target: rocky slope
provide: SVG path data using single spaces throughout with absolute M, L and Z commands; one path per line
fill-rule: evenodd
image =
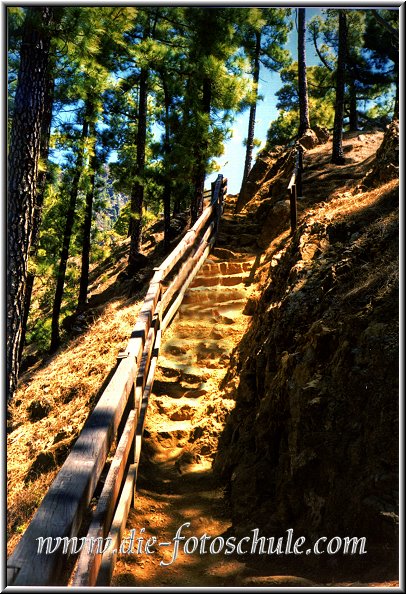
M 235 533 L 243 534 L 259 525 L 263 534 L 282 536 L 289 527 L 312 540 L 325 536 L 366 536 L 368 554 L 356 559 L 348 555 L 338 563 L 337 556 L 296 558 L 292 562 L 310 571 L 338 576 L 349 570 L 353 577 L 379 575 L 385 579 L 397 570 L 398 480 L 398 149 L 397 125 L 393 124 L 387 131 L 380 149 L 374 159 L 382 134 L 376 133 L 347 136 L 343 146 L 348 162 L 340 168 L 329 164 L 331 143 L 306 152 L 305 158 L 304 197 L 299 209 L 301 219 L 294 237 L 265 225 L 259 242 L 268 243 L 262 266 L 262 292 L 252 326 L 240 344 L 239 353 L 223 384 L 231 387 L 236 404 L 223 432 L 214 468 L 227 483 Z M 269 186 L 264 197 L 257 186 L 246 206 L 246 212 L 272 222 L 276 210 Z M 278 223 L 287 229 L 287 209 L 280 200 Z M 272 159 L 268 160 L 268 178 L 272 176 Z

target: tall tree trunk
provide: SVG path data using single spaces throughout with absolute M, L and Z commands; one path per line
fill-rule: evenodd
M 89 186 L 86 195 L 85 213 L 82 232 L 83 234 L 81 264 L 80 286 L 79 290 L 78 305 L 77 309 L 80 310 L 84 308 L 87 298 L 89 279 L 90 253 L 91 241 L 91 230 L 93 209 L 93 205 L 95 190 L 95 184 L 97 164 L 97 157 L 95 153 L 96 146 L 95 126 L 93 122 L 90 126 L 89 136 L 94 139 L 93 144 L 93 153 L 90 164 L 90 173 Z
M 50 353 L 54 352 L 58 347 L 60 343 L 59 326 L 59 320 L 64 288 L 67 264 L 74 221 L 77 198 L 79 189 L 79 185 L 83 167 L 84 159 L 84 148 L 85 140 L 88 136 L 89 128 L 88 117 L 91 109 L 88 103 L 83 123 L 80 146 L 78 152 L 74 176 L 70 190 L 70 196 L 66 218 L 64 234 L 57 277 L 57 281 L 53 306 L 51 328 L 51 338 Z
M 344 110 L 345 76 L 345 60 L 346 54 L 347 30 L 345 10 L 339 10 L 339 40 L 338 59 L 336 75 L 336 91 L 335 112 L 333 134 L 333 139 L 332 162 L 337 165 L 344 164 L 344 159 L 342 145 Z
M 306 30 L 305 15 L 305 8 L 299 8 L 298 11 L 298 81 L 299 101 L 300 121 L 298 134 L 300 138 L 310 126 L 309 115 L 308 92 L 306 67 L 305 34 Z
M 174 217 L 178 215 L 181 211 L 181 201 L 179 197 L 175 197 L 174 202 L 172 216 Z
M 253 150 L 254 146 L 255 124 L 256 112 L 258 93 L 258 86 L 260 70 L 261 35 L 261 31 L 256 31 L 255 36 L 256 40 L 253 64 L 254 100 L 250 108 L 247 140 L 245 164 L 241 188 L 247 179 L 251 169 Z
M 164 92 L 165 110 L 165 129 L 164 152 L 166 162 L 165 165 L 165 174 L 163 188 L 164 223 L 164 248 L 165 252 L 169 250 L 170 240 L 170 232 L 171 212 L 170 208 L 171 204 L 171 181 L 168 162 L 171 150 L 170 141 L 170 113 L 171 99 L 169 93 L 168 86 L 163 72 L 161 72 L 161 78 Z
M 47 74 L 48 78 L 47 91 L 45 99 L 45 104 L 41 135 L 40 159 L 43 165 L 43 169 L 38 173 L 37 180 L 37 191 L 36 202 L 34 210 L 32 238 L 29 257 L 31 259 L 35 259 L 37 255 L 43 206 L 47 179 L 47 170 L 46 165 L 48 160 L 51 129 L 54 89 L 54 80 L 50 65 L 49 65 Z M 33 272 L 28 271 L 27 276 L 24 312 L 22 323 L 22 330 L 19 359 L 20 364 L 25 343 L 26 332 L 35 276 Z
M 356 90 L 355 81 L 352 77 L 349 82 L 349 113 L 349 127 L 350 131 L 358 131 L 359 127 L 358 119 L 357 102 Z
M 38 163 L 41 146 L 41 138 L 48 85 L 48 72 L 51 36 L 50 28 L 53 18 L 53 8 L 48 6 L 28 7 L 23 29 L 19 71 L 11 133 L 8 166 L 8 243 L 7 276 L 7 397 L 9 401 L 13 396 L 17 385 L 25 311 L 28 265 L 28 259 L 32 241 L 37 191 Z
M 131 191 L 130 246 L 128 268 L 130 272 L 137 269 L 138 259 L 141 250 L 142 240 L 142 213 L 144 197 L 144 179 L 146 142 L 147 120 L 148 75 L 148 70 L 142 67 L 140 75 L 139 94 L 138 117 L 137 144 L 137 153 L 135 173 L 136 178 Z
M 199 145 L 196 146 L 196 166 L 194 180 L 194 194 L 191 205 L 191 219 L 192 225 L 199 217 L 203 210 L 203 203 L 204 185 L 206 173 L 207 152 L 208 142 L 207 138 L 198 139 Z M 203 80 L 202 95 L 202 114 L 210 116 L 212 89 L 211 79 L 207 77 Z M 204 136 L 207 136 L 208 130 L 204 130 Z
M 396 79 L 395 78 L 396 84 L 395 102 L 394 107 L 393 119 L 399 119 L 399 64 L 398 59 L 395 63 L 395 69 L 396 75 L 395 73 Z

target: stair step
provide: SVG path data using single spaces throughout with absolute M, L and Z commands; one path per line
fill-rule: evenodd
M 182 362 L 181 358 L 192 353 L 196 356 L 198 360 L 204 358 L 213 358 L 214 355 L 219 357 L 225 353 L 229 354 L 231 350 L 229 342 L 227 338 L 223 339 L 215 339 L 205 338 L 207 339 L 191 338 L 184 339 L 178 338 L 174 338 L 166 342 L 163 347 L 162 352 L 168 355 L 176 356 L 178 361 Z
M 236 219 L 233 217 L 226 216 L 222 218 L 219 228 L 220 232 L 228 233 L 231 235 L 235 235 L 241 232 L 244 234 L 253 234 L 258 233 L 260 229 L 260 225 L 257 223 L 247 222 L 246 220 Z
M 194 304 L 192 303 L 206 304 L 210 303 L 215 304 L 219 304 L 223 302 L 228 301 L 246 298 L 246 290 L 245 286 L 241 284 L 231 288 L 229 287 L 214 286 L 216 287 L 201 287 L 190 288 L 186 293 L 183 300 L 183 304 Z
M 160 412 L 167 415 L 171 421 L 177 421 L 192 420 L 193 417 L 196 411 L 201 405 L 198 399 L 187 398 L 183 397 L 175 402 L 171 399 L 163 397 L 155 398 L 155 402 Z
M 210 306 L 211 307 L 202 306 L 202 304 L 185 304 L 180 306 L 179 313 L 180 319 L 185 318 L 190 318 L 203 319 L 207 317 L 226 324 L 231 324 L 234 322 L 233 318 L 242 313 L 246 303 L 246 299 L 237 299 L 235 300 L 227 301 Z
M 204 320 L 197 320 L 189 321 L 185 320 L 177 322 L 176 330 L 176 334 L 179 339 L 192 338 L 204 340 L 208 338 L 215 339 L 230 338 L 239 333 L 239 330 L 234 329 L 232 325 L 225 323 L 211 321 L 206 319 Z
M 252 254 L 250 250 L 248 250 L 245 252 L 239 252 L 233 251 L 227 248 L 219 247 L 214 247 L 210 255 L 210 260 L 216 258 L 224 261 L 228 261 L 232 260 L 236 262 L 247 261 L 252 261 L 256 258 Z
M 165 378 L 171 378 L 177 381 L 182 381 L 189 385 L 189 390 L 192 389 L 192 385 L 197 388 L 201 389 L 201 384 L 207 381 L 211 375 L 211 370 L 204 367 L 199 367 L 195 365 L 190 365 L 178 362 L 168 358 L 163 353 L 159 358 L 157 373 L 157 377 L 162 376 Z
M 230 286 L 234 286 L 240 284 L 249 279 L 249 272 L 245 273 L 238 273 L 230 275 L 217 275 L 213 276 L 205 275 L 200 274 L 196 276 L 194 280 L 190 286 L 191 288 L 200 287 Z
M 251 235 L 246 233 L 238 233 L 234 235 L 221 231 L 220 230 L 216 238 L 216 245 L 221 246 L 229 247 L 231 248 L 236 247 L 240 247 L 253 246 L 257 244 L 257 233 Z
M 186 387 L 182 387 L 180 383 L 176 381 L 168 381 L 156 379 L 154 381 L 152 392 L 155 396 L 160 397 L 164 396 L 169 397 L 172 399 L 179 399 L 183 398 L 190 388 Z
M 229 275 L 239 274 L 243 275 L 245 272 L 249 272 L 251 269 L 253 264 L 253 260 L 247 260 L 236 262 L 225 261 L 217 262 L 213 262 L 212 260 L 208 260 L 204 265 L 199 272 L 199 277 L 209 277 L 222 275 L 231 276 Z
M 163 421 L 156 427 L 156 432 L 160 441 L 163 439 L 171 438 L 175 438 L 179 440 L 183 439 L 188 438 L 192 429 L 192 425 L 190 420 L 176 421 Z

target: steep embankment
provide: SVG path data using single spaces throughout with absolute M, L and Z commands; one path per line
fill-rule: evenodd
M 279 222 L 288 216 L 288 204 L 280 203 L 274 207 L 272 198 L 263 199 L 257 190 L 245 209 L 262 217 L 267 246 L 262 266 L 263 287 L 254 322 L 241 343 L 237 360 L 224 382 L 233 386 L 236 404 L 220 441 L 214 468 L 227 482 L 235 532 L 242 534 L 258 526 L 265 535 L 284 535 L 289 527 L 313 541 L 321 536 L 366 536 L 368 554 L 362 557 L 295 557 L 291 564 L 306 577 L 331 579 L 396 579 L 397 560 L 398 486 L 398 180 L 398 127 L 392 124 L 374 160 L 381 133 L 348 134 L 343 145 L 347 162 L 342 168 L 329 164 L 331 142 L 308 151 L 305 156 L 304 198 L 300 203 L 299 227 L 291 239 L 286 232 L 273 234 L 267 225 L 278 211 Z

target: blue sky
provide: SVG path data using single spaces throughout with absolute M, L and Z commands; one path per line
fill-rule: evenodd
M 233 127 L 233 138 L 226 143 L 224 153 L 217 161 L 220 167 L 220 171 L 228 180 L 228 192 L 234 194 L 239 193 L 245 162 L 245 148 L 242 142 L 247 135 L 249 112 L 248 110 L 237 117 Z M 275 93 L 281 86 L 281 80 L 279 75 L 266 69 L 262 65 L 260 73 L 259 94 L 265 98 L 257 104 L 256 116 L 255 137 L 264 143 L 270 123 L 279 115 L 276 106 L 277 100 Z M 293 60 L 297 60 L 297 32 L 294 24 L 289 36 L 286 48 L 290 50 Z M 308 66 L 319 64 L 319 60 L 315 52 L 313 43 L 306 41 L 306 60 Z M 321 8 L 306 8 L 306 22 L 317 14 L 321 14 Z M 207 177 L 206 186 L 209 187 L 211 182 L 218 176 L 217 172 Z M 254 158 L 260 148 L 260 147 L 254 151 Z
M 228 180 L 228 192 L 233 193 L 238 193 L 240 189 L 245 160 L 245 148 L 242 142 L 247 135 L 249 112 L 248 108 L 244 113 L 237 116 L 233 126 L 233 136 L 225 145 L 225 152 L 217 161 L 220 171 Z M 271 122 L 279 116 L 276 107 L 277 100 L 275 93 L 282 85 L 280 75 L 261 66 L 259 86 L 259 94 L 264 98 L 257 103 L 255 134 L 255 138 L 264 143 L 266 139 L 268 129 Z M 294 21 L 286 46 L 291 53 L 293 60 L 297 60 L 297 33 Z M 306 58 L 308 66 L 319 64 L 319 60 L 314 50 L 313 43 L 306 42 Z M 66 106 L 58 115 L 55 124 L 59 119 L 63 121 L 74 121 L 74 114 L 69 112 L 73 106 Z M 321 14 L 321 8 L 306 8 L 306 22 L 316 14 Z M 63 151 L 53 149 L 51 160 L 58 160 L 62 158 Z M 210 182 L 217 178 L 218 172 L 206 177 L 206 187 L 210 188 Z M 159 138 L 162 134 L 162 127 L 156 123 L 154 127 L 155 133 Z M 109 158 L 109 163 L 117 160 L 117 151 L 112 151 Z M 254 160 L 257 153 L 261 147 L 254 150 Z M 295 9 L 292 13 L 292 19 L 295 20 Z

